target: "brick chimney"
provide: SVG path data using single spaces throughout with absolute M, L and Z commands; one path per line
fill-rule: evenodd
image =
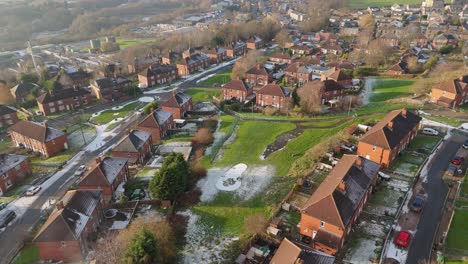
M 46 120 L 43 124 L 43 125 L 47 130 L 48 126 L 48 122 Z
M 97 165 L 98 164 L 102 161 L 102 159 L 99 155 L 98 158 L 97 156 L 95 160 Z
M 64 207 L 63 201 L 60 201 L 56 203 L 56 209 L 59 210 L 63 209 Z
M 345 192 L 346 190 L 346 185 L 344 181 L 343 180 L 339 183 L 338 187 L 340 191 Z
M 361 169 L 362 167 L 362 158 L 360 157 L 358 157 L 355 162 L 355 166 Z
M 387 125 L 388 128 L 392 130 L 393 128 L 393 121 L 389 121 L 389 123 Z
M 405 108 L 403 108 L 401 112 L 402 116 L 406 118 L 407 116 L 407 109 Z

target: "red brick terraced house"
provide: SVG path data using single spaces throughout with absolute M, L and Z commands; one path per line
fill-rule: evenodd
M 215 47 L 217 48 L 212 48 L 206 51 L 205 53 L 210 59 L 210 63 L 213 64 L 217 64 L 226 60 L 228 56 L 227 55 L 227 50 L 223 47 Z
M 112 150 L 111 156 L 115 157 L 126 158 L 128 159 L 128 164 L 131 165 L 139 164 L 143 164 L 151 157 L 152 147 L 152 142 L 151 133 L 145 131 L 137 130 L 133 130 L 128 132 L 127 132 L 126 136 L 120 140 Z
M 39 110 L 46 116 L 76 109 L 82 106 L 90 104 L 93 101 L 94 97 L 90 92 L 82 88 L 71 88 L 69 89 L 65 89 L 54 91 L 52 94 L 48 92 L 43 94 L 37 98 L 37 102 Z
M 431 97 L 431 101 L 439 105 L 446 107 L 458 107 L 464 104 L 468 103 L 468 74 L 457 79 L 446 81 L 437 86 L 432 88 Z
M 311 55 L 313 50 L 308 47 L 309 46 L 303 45 L 294 45 L 294 46 L 290 48 L 290 49 L 294 55 L 303 55 L 301 56 Z
M 327 32 L 317 32 L 315 35 L 313 40 L 317 42 L 326 42 L 335 43 L 337 42 L 337 38 L 333 33 Z
M 253 50 L 257 50 L 263 48 L 264 44 L 264 42 L 260 37 L 256 36 L 255 36 L 251 38 L 246 42 L 247 46 L 247 49 Z
M 352 80 L 352 78 L 345 73 L 344 72 L 343 70 L 335 68 L 332 68 L 331 70 L 321 75 L 321 79 L 324 80 L 333 80 L 337 82 L 337 83 L 346 88 L 351 87 L 353 83 Z
M 175 80 L 178 76 L 178 71 L 176 66 L 172 65 L 161 65 L 157 66 L 150 66 L 138 74 L 138 79 L 139 83 L 142 83 L 149 87 L 162 84 L 170 83 Z
M 63 88 L 67 89 L 72 88 L 74 88 L 87 87 L 91 78 L 91 74 L 81 69 L 76 70 L 78 71 L 68 72 L 64 70 L 60 71 L 52 80 L 57 82 L 61 84 Z
M 231 80 L 223 86 L 222 91 L 223 100 L 228 100 L 235 99 L 239 101 L 240 102 L 244 102 L 247 98 L 249 95 L 253 94 L 253 87 L 243 80 Z
M 64 150 L 68 149 L 68 141 L 66 133 L 65 133 L 54 128 L 50 128 L 47 123 L 41 124 L 29 121 L 22 120 L 9 128 L 9 129 L 13 143 L 16 147 L 23 147 L 40 153 L 47 158 L 52 156 Z
M 288 54 L 278 53 L 279 54 L 274 54 L 269 57 L 269 61 L 282 64 L 280 63 L 290 64 L 294 62 L 295 60 L 296 59 Z
M 273 80 L 273 75 L 268 72 L 266 68 L 260 65 L 256 65 L 247 71 L 245 77 L 245 81 L 251 85 L 254 86 L 259 85 L 257 86 L 262 86 L 267 84 Z
M 295 62 L 287 67 L 285 70 L 285 74 L 286 82 L 292 84 L 298 83 L 300 87 L 301 86 L 305 83 L 306 83 L 312 80 L 313 71 L 305 64 L 300 62 Z
M 19 182 L 32 173 L 32 169 L 31 164 L 27 156 L 11 154 L 0 154 L 0 197 L 14 186 Z
M 32 95 L 32 91 L 34 90 L 41 91 L 42 89 L 43 88 L 38 85 L 33 83 L 25 82 L 21 82 L 21 83 L 15 86 L 10 89 L 10 92 L 15 99 L 16 103 L 23 103 L 27 101 L 34 100 L 34 96 Z
M 327 104 L 327 103 L 332 105 L 343 99 L 344 93 L 344 88 L 334 80 L 323 80 L 325 81 L 321 81 L 322 85 L 321 87 L 322 91 L 322 104 Z
M 256 102 L 257 106 L 270 106 L 274 107 L 278 109 L 283 109 L 289 105 L 290 95 L 290 91 L 283 87 L 275 83 L 271 83 L 264 86 L 256 92 Z
M 247 47 L 246 43 L 241 41 L 237 41 L 230 44 L 225 47 L 227 57 L 232 58 L 244 55 L 247 51 Z
M 433 39 L 432 44 L 436 49 L 439 49 L 445 46 L 448 46 L 457 47 L 459 42 L 457 38 L 452 34 L 445 34 L 445 33 L 437 36 Z
M 177 92 L 167 101 L 163 104 L 162 105 L 162 110 L 173 113 L 172 114 L 174 119 L 180 119 L 186 116 L 186 112 L 191 110 L 193 105 L 192 98 L 192 97 L 186 94 L 181 92 Z
M 389 113 L 375 125 L 363 136 L 359 140 L 357 153 L 361 156 L 371 160 L 379 164 L 383 168 L 387 168 L 398 155 L 402 151 L 407 147 L 410 142 L 415 137 L 420 126 L 421 117 L 405 109 L 401 109 L 397 110 L 394 110 Z
M 176 63 L 176 66 L 178 70 L 178 75 L 182 76 L 186 76 L 194 73 L 195 72 L 202 70 L 204 68 L 208 67 L 210 64 L 210 57 L 205 54 L 201 53 L 198 53 L 182 59 Z
M 340 55 L 343 53 L 343 49 L 337 44 L 333 43 L 326 43 L 321 46 L 321 51 L 323 54 L 327 54 Z
M 342 247 L 354 224 L 359 216 L 375 185 L 378 177 L 379 164 L 355 155 L 344 155 L 341 159 L 309 199 L 301 210 L 301 219 L 298 225 L 300 235 L 311 238 L 311 246 L 315 249 L 334 256 Z
M 114 197 L 117 201 L 118 195 L 113 196 L 119 186 L 125 183 L 129 179 L 128 163 L 128 159 L 116 157 L 103 157 L 105 158 L 97 157 L 95 163 L 80 180 L 77 185 L 80 190 L 101 190 L 103 195 L 104 201 L 106 203 L 110 202 Z
M 172 129 L 174 124 L 173 115 L 171 112 L 167 112 L 163 110 L 155 110 L 145 117 L 146 118 L 137 125 L 137 129 L 151 133 L 153 143 L 157 143 L 161 141 L 165 137 L 166 137 L 169 130 Z
M 297 244 L 287 238 L 284 238 L 272 258 L 269 264 L 310 264 L 314 263 L 321 264 L 331 264 L 335 263 L 335 257 L 310 248 L 301 244 Z
M 88 244 L 90 235 L 96 232 L 98 227 L 101 223 L 103 206 L 103 198 L 102 191 L 96 190 L 75 190 L 68 191 L 56 205 L 56 207 L 33 240 L 33 243 L 37 246 L 41 260 L 63 261 L 67 263 L 84 261 L 91 246 Z
M 94 80 L 91 84 L 91 88 L 94 95 L 97 99 L 107 103 L 121 100 L 125 100 L 129 98 L 127 91 L 132 86 L 132 82 L 126 78 L 122 77 L 115 78 L 103 78 Z
M 11 107 L 4 105 L 0 105 L 0 128 L 6 128 L 18 122 L 19 120 L 16 109 L 14 109 Z
M 162 64 L 175 64 L 178 60 L 182 59 L 182 55 L 179 53 L 171 51 L 169 51 L 161 56 L 162 58 Z

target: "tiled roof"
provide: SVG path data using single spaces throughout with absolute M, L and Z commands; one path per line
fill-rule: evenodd
M 90 95 L 90 92 L 84 89 L 80 88 L 74 89 L 75 88 L 71 88 L 67 89 L 62 89 L 55 91 L 51 94 L 52 93 L 47 92 L 38 97 L 37 101 L 42 104 L 51 103 L 49 102 L 54 102 L 65 99 L 70 98 L 77 96 L 85 96 Z
M 138 152 L 144 145 L 149 139 L 151 135 L 149 132 L 137 130 L 133 130 L 120 141 L 113 149 L 113 151 L 128 152 Z
M 81 240 L 81 236 L 89 220 L 91 219 L 93 211 L 98 207 L 102 198 L 102 191 L 92 190 L 76 190 L 72 191 L 68 191 L 62 199 L 61 202 L 63 202 L 64 208 L 54 210 L 40 230 L 32 242 L 56 242 Z
M 154 128 L 160 128 L 167 120 L 171 118 L 172 114 L 171 112 L 167 112 L 162 110 L 155 110 L 157 111 L 152 111 L 150 114 L 145 117 L 143 121 L 141 121 L 138 125 L 139 127 Z
M 325 80 L 323 81 L 322 82 L 323 86 L 325 90 L 325 91 L 329 92 L 332 91 L 341 90 L 344 88 L 334 80 Z
M 128 159 L 124 158 L 114 157 L 105 157 L 93 166 L 86 175 L 82 178 L 78 184 L 80 186 L 109 186 L 114 183 L 117 178 L 119 174 L 124 168 L 127 163 Z
M 149 76 L 160 74 L 165 74 L 170 73 L 177 70 L 176 66 L 172 65 L 161 65 L 157 66 L 150 66 L 141 72 L 140 71 L 140 75 Z
M 6 115 L 9 114 L 16 113 L 16 110 L 9 106 L 5 105 L 0 105 L 0 116 Z
M 178 92 L 172 96 L 169 100 L 165 102 L 162 106 L 167 107 L 178 108 L 183 105 L 187 103 L 191 98 L 192 97 L 182 92 Z
M 27 83 L 21 83 L 17 85 L 10 89 L 11 92 L 16 95 L 22 95 L 30 93 L 33 88 L 38 88 L 38 89 L 42 88 L 38 85 L 33 83 L 25 82 Z
M 404 137 L 408 135 L 411 130 L 418 125 L 421 120 L 421 117 L 405 109 L 400 109 L 398 110 L 393 110 L 388 114 L 368 131 L 359 141 L 362 142 L 384 148 L 385 149 L 392 149 L 399 144 Z M 390 122 L 392 122 L 392 128 L 389 127 Z
M 231 80 L 223 86 L 223 89 L 227 89 L 238 90 L 247 92 L 249 90 L 253 88 L 247 83 L 243 80 Z
M 260 75 L 267 76 L 268 76 L 268 72 L 265 68 L 264 66 L 256 65 L 247 71 L 246 74 Z
M 312 216 L 316 218 L 344 229 L 350 222 L 359 205 L 372 183 L 378 172 L 380 165 L 374 162 L 355 155 L 344 155 L 338 163 L 332 170 L 327 177 L 313 194 L 302 209 L 302 213 Z M 340 190 L 339 185 L 344 184 L 345 190 Z
M 281 53 L 277 53 L 272 55 L 271 54 L 270 58 L 278 59 L 289 60 L 291 59 L 291 56 L 289 54 Z
M 286 238 L 284 238 L 276 252 L 270 262 L 270 264 L 295 264 L 298 258 L 302 251 L 301 248 L 296 245 Z
M 270 95 L 282 97 L 288 97 L 290 93 L 290 91 L 283 87 L 275 83 L 271 83 L 264 86 L 259 90 L 258 89 L 257 94 Z
M 464 91 L 468 89 L 468 75 L 465 75 L 458 79 L 449 80 L 441 83 L 438 87 L 434 87 L 437 89 L 455 94 L 462 94 L 463 92 Z
M 105 78 L 97 79 L 94 81 L 97 87 L 101 89 L 105 89 L 115 87 L 113 86 L 118 85 L 124 83 L 130 83 L 131 81 L 126 78 L 122 77 L 117 77 L 119 78 Z
M 345 73 L 340 69 L 336 69 L 331 71 L 327 74 L 327 77 L 336 81 L 351 80 L 352 78 Z
M 27 156 L 11 154 L 0 154 L 0 175 L 1 175 L 13 168 L 19 164 L 20 164 L 25 160 L 29 158 Z
M 17 123 L 11 126 L 9 130 L 20 134 L 28 138 L 32 138 L 41 142 L 48 142 L 64 135 L 65 133 L 56 129 L 48 127 L 44 125 L 30 121 L 21 120 Z

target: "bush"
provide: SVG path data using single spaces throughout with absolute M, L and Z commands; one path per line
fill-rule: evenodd
M 272 107 L 266 107 L 263 112 L 264 112 L 264 114 L 268 116 L 272 116 L 278 113 L 278 110 L 276 108 Z
M 130 243 L 125 256 L 125 263 L 155 263 L 157 256 L 157 244 L 156 239 L 154 234 L 147 229 L 143 228 L 133 237 Z
M 449 53 L 454 49 L 453 46 L 447 45 L 448 46 L 444 46 L 440 48 L 439 52 L 442 54 L 447 54 Z
M 243 107 L 243 104 L 240 102 L 236 100 L 225 100 L 220 102 L 220 108 L 224 111 L 233 111 L 238 112 L 242 111 Z
M 153 102 L 148 103 L 144 108 L 143 110 L 146 115 L 150 114 L 153 109 L 157 109 L 158 108 L 158 104 L 157 101 L 153 101 Z

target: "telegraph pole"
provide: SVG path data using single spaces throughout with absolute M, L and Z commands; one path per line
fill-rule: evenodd
M 27 51 L 30 53 L 32 60 L 35 70 L 39 77 L 40 77 L 40 74 L 38 69 L 37 66 L 33 53 L 33 50 L 31 46 L 30 41 L 27 41 Z

